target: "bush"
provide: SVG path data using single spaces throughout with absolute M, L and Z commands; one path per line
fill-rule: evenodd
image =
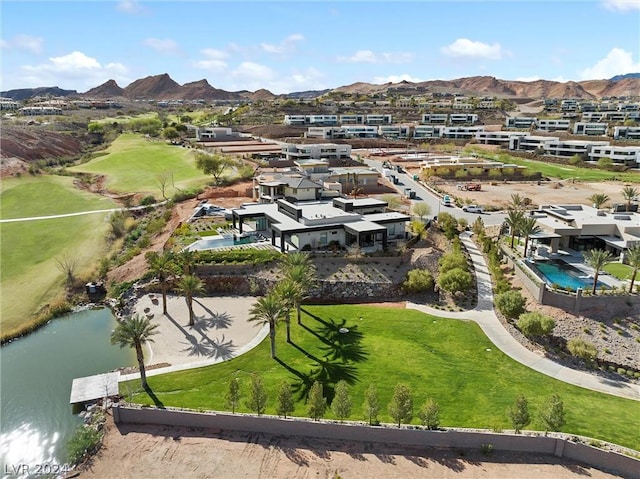
M 438 278 L 438 284 L 441 289 L 450 293 L 465 292 L 469 290 L 473 285 L 473 277 L 471 273 L 460 268 L 455 268 L 440 274 Z
M 503 315 L 510 319 L 515 319 L 525 312 L 526 300 L 519 291 L 511 290 L 498 294 L 495 299 L 496 306 Z
M 550 317 L 538 312 L 534 312 L 524 313 L 520 315 L 517 325 L 524 335 L 528 337 L 535 336 L 542 336 L 551 334 L 555 326 L 555 321 Z
M 139 204 L 142 206 L 146 206 L 151 205 L 156 203 L 156 200 L 154 196 L 153 195 L 149 195 L 147 196 L 146 196 L 141 200 Z
M 403 290 L 408 293 L 417 293 L 433 291 L 434 285 L 435 284 L 433 276 L 429 271 L 421 269 L 413 269 L 408 272 L 407 278 L 402 285 Z
M 597 359 L 597 350 L 595 346 L 591 343 L 587 342 L 580 338 L 571 338 L 567 343 L 567 348 L 570 353 L 574 356 L 589 361 Z
M 67 457 L 69 463 L 75 465 L 82 461 L 87 453 L 91 453 L 101 440 L 101 433 L 94 428 L 86 425 L 81 425 L 76 430 L 74 434 L 69 441 L 67 445 Z
M 467 260 L 462 253 L 457 253 L 454 252 L 443 255 L 440 259 L 439 262 L 439 268 L 441 272 L 445 272 L 457 268 L 464 270 L 467 270 Z

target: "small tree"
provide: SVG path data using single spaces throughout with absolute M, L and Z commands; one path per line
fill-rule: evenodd
M 426 238 L 427 234 L 426 226 L 425 225 L 422 221 L 418 220 L 412 220 L 410 223 L 410 229 L 413 234 L 420 240 Z
M 211 155 L 206 153 L 198 152 L 196 155 L 196 165 L 198 169 L 202 170 L 204 174 L 208 174 L 213 175 L 216 185 L 220 184 L 224 171 L 233 164 L 231 160 L 224 156 L 218 155 Z
M 559 431 L 565 423 L 565 415 L 563 402 L 558 394 L 554 394 L 547 399 L 540 412 L 539 416 L 545 428 L 545 432 L 550 431 Z
M 235 413 L 236 407 L 238 406 L 240 398 L 240 385 L 238 380 L 236 377 L 232 377 L 230 381 L 228 386 L 228 390 L 225 396 L 226 402 L 227 402 L 227 406 L 232 408 L 232 413 Z
M 413 416 L 413 403 L 411 390 L 405 385 L 400 383 L 396 385 L 391 401 L 388 406 L 388 410 L 390 415 L 398 425 L 399 428 L 403 422 L 410 422 Z
M 412 210 L 412 214 L 420 219 L 421 223 L 425 217 L 431 213 L 431 208 L 429 204 L 422 202 L 418 202 L 413 205 Z
M 342 421 L 350 416 L 352 407 L 352 400 L 349 395 L 348 386 L 345 380 L 341 380 L 336 384 L 335 393 L 331 406 L 333 412 L 337 419 Z
M 632 293 L 633 291 L 634 282 L 640 268 L 640 245 L 636 245 L 629 249 L 626 254 L 626 258 L 630 266 L 632 267 L 632 271 L 630 279 L 629 293 Z
M 164 138 L 173 142 L 178 139 L 180 138 L 180 134 L 176 128 L 171 126 L 170 126 L 163 129 L 162 134 L 163 138 Z
M 550 335 L 552 333 L 555 326 L 555 322 L 553 318 L 536 311 L 521 314 L 517 323 L 518 327 L 525 336 L 529 337 Z
M 79 259 L 76 255 L 71 252 L 67 251 L 62 256 L 58 257 L 55 261 L 58 268 L 65 276 L 65 281 L 68 286 L 72 286 L 75 278 L 75 274 L 79 264 Z
M 519 318 L 521 314 L 525 312 L 526 300 L 518 290 L 510 290 L 499 294 L 495 298 L 495 303 L 500 312 L 509 319 L 514 319 Z
M 268 397 L 261 377 L 254 373 L 251 378 L 251 385 L 248 399 L 246 405 L 249 409 L 259 415 L 263 414 L 265 411 Z
M 363 410 L 365 418 L 368 419 L 370 426 L 378 422 L 378 415 L 380 411 L 381 407 L 375 384 L 371 384 L 367 389 L 365 393 L 365 398 L 363 404 Z
M 456 219 L 449 213 L 445 212 L 441 212 L 438 216 L 437 222 L 439 227 L 444 233 L 447 239 L 452 240 L 456 236 L 458 232 L 457 228 L 458 224 Z
M 434 399 L 430 398 L 425 401 L 425 402 L 421 408 L 418 415 L 422 422 L 422 424 L 431 430 L 436 430 L 439 426 L 439 407 L 437 403 Z
M 309 392 L 308 401 L 308 413 L 311 418 L 316 421 L 320 419 L 324 416 L 326 410 L 327 404 L 326 398 L 324 397 L 322 384 L 318 381 L 315 381 L 312 386 Z
M 595 193 L 590 196 L 589 196 L 588 200 L 592 202 L 594 208 L 600 209 L 603 206 L 608 202 L 610 201 L 610 199 L 608 195 L 603 193 Z
M 626 211 L 630 211 L 631 209 L 631 203 L 635 198 L 639 196 L 638 188 L 637 190 L 636 188 L 629 186 L 625 186 L 622 190 L 622 195 L 626 202 Z
M 282 381 L 279 388 L 278 392 L 277 401 L 277 414 L 285 418 L 294 411 L 294 402 L 291 388 L 290 384 L 286 381 Z
M 529 424 L 531 419 L 528 406 L 528 402 L 527 398 L 523 395 L 518 395 L 515 400 L 514 403 L 509 410 L 509 417 L 510 419 L 516 434 L 520 433 L 521 429 Z

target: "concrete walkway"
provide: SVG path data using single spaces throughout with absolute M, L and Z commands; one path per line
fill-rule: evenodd
M 461 312 L 449 312 L 413 303 L 407 302 L 407 308 L 418 310 L 432 315 L 455 319 L 475 321 L 487 336 L 500 350 L 513 359 L 541 373 L 567 383 L 600 392 L 635 400 L 640 401 L 640 385 L 632 384 L 622 381 L 611 380 L 563 366 L 529 350 L 512 337 L 497 317 L 494 310 L 491 277 L 486 263 L 482 254 L 471 239 L 471 233 L 465 232 L 459 236 L 471 257 L 476 273 L 478 289 L 478 303 L 474 309 Z

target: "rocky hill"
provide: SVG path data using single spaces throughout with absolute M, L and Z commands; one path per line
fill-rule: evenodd
M 0 92 L 0 96 L 6 98 L 10 98 L 17 101 L 23 101 L 37 96 L 45 97 L 49 96 L 54 97 L 64 97 L 78 94 L 77 90 L 65 90 L 56 86 L 54 87 L 41 87 L 35 88 L 17 89 Z
M 107 82 L 84 93 L 83 96 L 93 99 L 112 99 L 122 97 L 126 97 L 126 92 L 117 84 L 115 80 L 111 79 L 107 81 Z

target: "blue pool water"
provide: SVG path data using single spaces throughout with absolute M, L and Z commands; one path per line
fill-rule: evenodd
M 569 289 L 574 291 L 579 288 L 584 289 L 590 289 L 593 285 L 593 278 L 586 277 L 585 273 L 565 262 L 561 260 L 549 260 L 547 261 L 540 261 L 529 263 L 529 267 L 535 272 L 549 285 L 557 285 L 565 289 Z M 603 286 L 602 282 L 598 282 L 597 287 Z
M 199 240 L 193 244 L 189 246 L 190 251 L 197 250 L 205 250 L 214 249 L 222 247 L 227 247 L 236 245 L 245 244 L 253 242 L 253 240 L 251 237 L 247 237 L 238 239 L 217 236 L 215 237 L 207 238 Z

